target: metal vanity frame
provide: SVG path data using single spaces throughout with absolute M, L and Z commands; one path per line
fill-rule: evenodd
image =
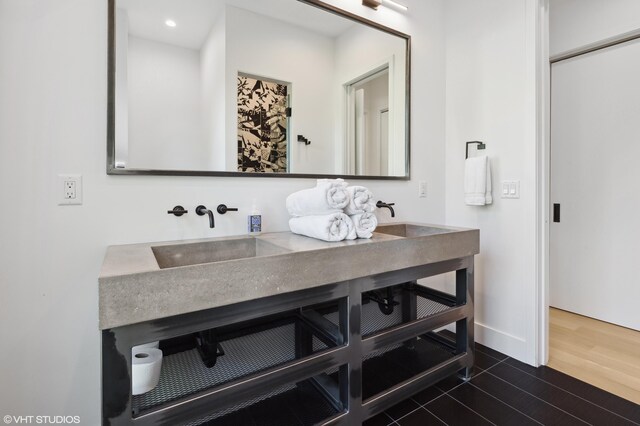
M 329 369 L 339 367 L 339 388 L 332 389 L 321 383 L 314 383 L 335 406 L 339 413 L 323 422 L 322 425 L 356 425 L 451 375 L 460 374 L 466 379 L 470 378 L 474 360 L 474 256 L 468 256 L 384 273 L 191 313 L 102 330 L 102 425 L 172 425 L 195 421 L 224 408 L 234 406 L 240 401 L 262 394 L 282 385 L 299 382 L 316 376 Z M 326 338 L 334 340 L 339 345 L 291 362 L 195 394 L 133 418 L 132 413 L 131 378 L 131 347 L 151 341 L 163 340 L 206 329 L 221 327 L 241 322 L 256 320 L 270 315 L 297 309 L 304 322 Z M 451 343 L 444 340 L 439 343 L 450 345 L 454 355 L 449 359 L 364 401 L 362 397 L 362 360 L 365 355 L 386 346 L 409 341 L 453 322 L 456 322 L 456 341 Z M 415 293 L 410 293 L 402 305 L 403 324 L 363 337 L 361 330 L 362 293 L 404 283 L 412 285 L 419 279 L 456 271 L 456 296 L 420 286 L 419 291 L 428 294 L 430 298 L 447 302 L 452 308 L 417 320 Z M 339 326 L 322 320 L 321 316 L 306 315 L 301 307 L 324 303 L 332 300 L 339 300 Z M 305 338 L 296 338 L 296 350 L 304 351 Z

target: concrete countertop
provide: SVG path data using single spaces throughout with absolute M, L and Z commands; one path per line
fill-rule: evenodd
M 380 224 L 377 230 L 397 234 L 393 235 L 376 232 L 371 239 L 335 242 L 326 242 L 286 232 L 264 234 L 254 237 L 244 236 L 113 246 L 108 247 L 99 278 L 99 329 L 107 329 L 241 302 L 344 281 L 351 279 L 477 254 L 479 250 L 479 230 L 412 223 L 406 225 L 426 231 L 407 237 L 396 231 L 406 224 Z M 188 244 L 211 243 L 232 244 L 240 239 L 255 239 L 256 246 L 263 247 L 259 256 L 182 266 L 161 268 L 153 252 L 174 246 L 189 247 Z

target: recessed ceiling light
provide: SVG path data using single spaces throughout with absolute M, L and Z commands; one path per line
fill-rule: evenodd
M 177 26 L 176 22 L 170 19 L 168 19 L 165 21 L 165 25 L 171 28 L 173 28 Z

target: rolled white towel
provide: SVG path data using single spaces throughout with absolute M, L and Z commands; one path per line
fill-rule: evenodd
M 346 240 L 356 240 L 358 237 L 355 225 L 351 219 L 352 226 L 349 229 L 349 231 L 345 239 Z
M 348 204 L 345 208 L 345 214 L 349 215 L 353 215 L 366 212 L 372 213 L 376 207 L 373 198 L 373 194 L 366 187 L 360 186 L 350 186 L 346 188 L 349 193 L 350 199 Z
M 319 215 L 299 217 L 294 217 L 289 220 L 289 224 L 290 230 L 294 233 L 330 242 L 341 241 L 345 239 L 353 232 L 354 226 L 349 216 L 342 213 L 333 213 L 326 215 Z
M 358 238 L 362 238 L 366 239 L 371 238 L 372 234 L 375 230 L 378 224 L 377 217 L 372 213 L 364 212 L 366 213 L 362 213 L 350 216 L 354 225 L 355 230 Z
M 318 180 L 317 187 L 299 191 L 289 195 L 286 200 L 286 206 L 290 215 L 296 217 L 314 215 L 323 215 L 340 212 L 349 202 L 349 194 L 347 190 L 347 184 L 341 179 L 332 180 L 324 179 Z

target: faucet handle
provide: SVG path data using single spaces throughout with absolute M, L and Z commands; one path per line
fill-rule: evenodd
M 188 213 L 188 211 L 183 208 L 185 207 L 178 205 L 171 210 L 167 211 L 168 214 L 172 214 L 178 217 Z
M 221 204 L 217 206 L 217 212 L 220 214 L 224 214 L 229 211 L 238 211 L 238 208 L 232 208 L 228 207 L 224 204 Z

